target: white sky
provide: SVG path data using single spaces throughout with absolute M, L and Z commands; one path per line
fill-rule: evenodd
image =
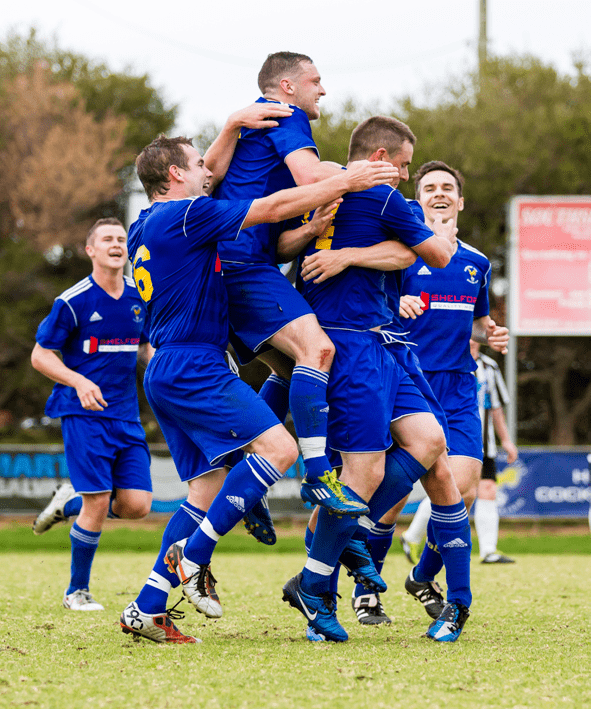
M 178 131 L 193 135 L 206 122 L 222 123 L 228 114 L 258 98 L 256 75 L 267 54 L 281 49 L 309 54 L 319 68 L 327 96 L 320 105 L 336 108 L 347 97 L 388 108 L 392 98 L 410 94 L 420 102 L 428 93 L 428 85 L 434 86 L 476 65 L 479 0 L 367 0 L 361 3 L 356 0 L 267 0 L 202 2 L 177 0 L 168 3 L 152 0 L 27 0 L 25 5 L 5 3 L 0 16 L 0 36 L 4 39 L 11 28 L 23 34 L 34 25 L 45 40 L 55 36 L 60 46 L 106 62 L 113 71 L 131 67 L 137 72 L 147 72 L 169 102 L 180 104 Z M 591 2 L 584 0 L 488 0 L 488 39 L 493 53 L 531 53 L 569 74 L 574 53 L 583 53 L 591 59 Z

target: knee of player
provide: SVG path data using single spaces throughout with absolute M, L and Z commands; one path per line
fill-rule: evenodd
M 436 459 L 446 451 L 447 444 L 443 430 L 438 426 L 433 428 L 428 435 L 426 443 L 429 450 L 430 457 Z
M 277 427 L 272 445 L 265 456 L 281 473 L 285 473 L 290 467 L 296 463 L 298 456 L 298 450 L 296 442 L 288 431 L 282 427 Z

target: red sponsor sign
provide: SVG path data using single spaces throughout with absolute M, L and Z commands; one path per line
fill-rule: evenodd
M 591 335 L 591 197 L 515 197 L 511 204 L 511 309 L 510 316 L 513 333 L 517 335 Z

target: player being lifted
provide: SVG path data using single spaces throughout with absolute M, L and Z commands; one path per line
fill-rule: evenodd
M 442 227 L 440 219 L 432 226 L 437 235 L 417 219 L 396 187 L 399 179 L 408 179 L 408 166 L 411 160 L 415 138 L 408 126 L 390 117 L 376 116 L 360 124 L 351 135 L 349 159 L 386 160 L 400 171 L 389 187 L 380 187 L 355 195 L 346 195 L 338 208 L 329 238 L 321 238 L 310 244 L 303 271 L 306 279 L 305 295 L 337 346 L 328 392 L 330 446 L 342 453 L 344 481 L 369 504 L 370 512 L 357 523 L 346 519 L 329 519 L 321 509 L 304 570 L 284 586 L 284 599 L 303 613 L 314 630 L 321 637 L 342 642 L 348 636 L 337 621 L 331 581 L 337 561 L 350 537 L 363 543 L 369 530 L 395 502 L 406 496 L 415 481 L 421 477 L 438 513 L 437 539 L 445 554 L 449 585 L 447 611 L 428 629 L 428 636 L 439 641 L 455 641 L 461 632 L 471 600 L 469 577 L 470 532 L 466 510 L 445 459 L 445 434 L 418 389 L 383 347 L 381 329 L 392 321 L 392 311 L 388 306 L 381 269 L 401 266 L 401 242 L 412 248 L 411 262 L 418 253 L 434 268 L 447 265 L 455 245 L 455 226 Z M 365 268 L 353 266 L 330 278 L 316 278 L 316 265 L 323 261 L 321 254 L 349 247 L 366 254 Z M 376 588 L 385 586 L 379 577 L 373 577 Z M 400 446 L 392 450 L 390 432 Z
M 222 611 L 208 563 L 218 540 L 236 524 L 297 459 L 296 443 L 259 396 L 228 369 L 223 357 L 228 338 L 228 302 L 217 251 L 219 242 L 236 240 L 242 230 L 267 220 L 277 222 L 337 198 L 346 191 L 362 189 L 392 180 L 392 166 L 363 163 L 318 184 L 281 191 L 264 199 L 232 201 L 205 197 L 205 193 L 214 177 L 188 139 L 159 137 L 143 150 L 136 162 L 139 176 L 152 204 L 130 228 L 130 257 L 134 265 L 134 276 L 151 318 L 150 339 L 157 351 L 145 373 L 146 396 L 160 424 L 181 479 L 188 482 L 192 501 L 204 499 L 207 505 L 200 509 L 192 502 L 170 520 L 153 574 L 137 600 L 126 608 L 121 617 L 122 629 L 163 642 L 195 642 L 175 628 L 165 611 L 155 612 L 154 605 L 165 603 L 171 585 L 162 572 L 165 563 L 176 573 L 186 596 L 199 611 L 218 618 Z M 223 463 L 228 454 L 239 449 L 252 453 L 228 472 Z M 146 601 L 149 585 L 155 593 Z
M 325 454 L 327 422 L 326 389 L 335 346 L 319 325 L 312 309 L 277 268 L 277 243 L 280 227 L 264 223 L 244 230 L 234 242 L 221 242 L 219 250 L 229 301 L 230 323 L 235 336 L 230 339 L 243 363 L 257 354 L 275 371 L 260 391 L 281 421 L 291 411 L 306 470 L 301 492 L 303 499 L 343 514 L 359 515 L 368 509 L 338 481 Z M 278 120 L 279 126 L 265 130 L 242 130 L 225 177 L 213 195 L 219 199 L 250 199 L 264 197 L 283 188 L 314 183 L 336 174 L 336 167 L 321 163 L 311 132 L 310 121 L 319 118 L 318 100 L 325 94 L 318 71 L 309 56 L 288 52 L 280 52 L 268 56 L 260 71 L 258 81 L 262 96 L 258 102 L 274 105 L 278 102 L 289 104 L 294 113 Z

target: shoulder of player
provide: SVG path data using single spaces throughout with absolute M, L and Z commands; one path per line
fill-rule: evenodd
M 89 276 L 86 277 L 56 297 L 56 301 L 59 300 L 67 302 L 65 303 L 70 303 L 74 300 L 93 288 L 95 284 Z
M 478 261 L 479 264 L 487 268 L 490 266 L 490 261 L 484 254 L 474 247 L 459 239 L 458 240 L 459 248 L 457 253 L 467 258 Z

